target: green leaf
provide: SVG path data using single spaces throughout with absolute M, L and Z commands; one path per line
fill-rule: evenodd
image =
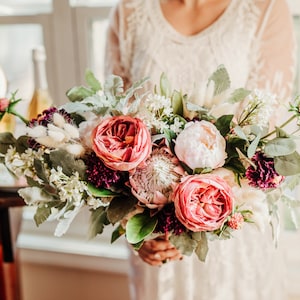
M 226 134 L 230 132 L 231 126 L 231 122 L 233 118 L 233 115 L 224 115 L 217 119 L 217 120 L 215 124 L 216 127 L 220 132 L 222 136 L 226 136 Z
M 171 86 L 169 81 L 165 73 L 162 73 L 160 77 L 160 91 L 161 95 L 162 95 L 168 98 L 169 96 L 170 98 L 171 92 Z
M 105 207 L 100 207 L 94 210 L 91 210 L 89 232 L 89 238 L 93 238 L 98 234 L 102 234 L 104 229 L 104 226 L 109 224 L 109 221 L 108 221 L 106 212 Z
M 264 150 L 265 154 L 272 157 L 277 156 L 283 156 L 291 154 L 296 150 L 296 143 L 290 138 L 279 138 L 279 137 L 270 141 L 265 145 Z
M 90 183 L 88 183 L 87 186 L 90 193 L 95 197 L 110 197 L 119 195 L 119 194 L 107 189 L 103 188 L 98 188 Z
M 46 170 L 43 163 L 39 160 L 38 159 L 34 159 L 34 167 L 37 174 L 38 178 L 42 179 L 44 183 L 48 183 L 48 180 L 46 174 Z
M 300 155 L 295 151 L 294 153 L 284 156 L 277 156 L 274 158 L 274 162 L 275 170 L 280 174 L 284 176 L 286 176 L 295 175 L 300 173 Z
M 98 80 L 94 75 L 92 71 L 90 70 L 86 70 L 85 77 L 85 79 L 90 88 L 96 93 L 102 89 L 101 84 Z
M 252 141 L 247 150 L 247 154 L 248 158 L 252 158 L 254 155 L 256 151 L 261 138 L 261 134 L 257 135 L 253 141 Z
M 252 91 L 243 88 L 239 88 L 239 89 L 234 90 L 232 94 L 230 96 L 228 100 L 229 103 L 237 103 L 245 99 L 251 92 Z
M 5 154 L 6 154 L 8 149 L 11 145 L 14 146 L 15 146 L 16 140 L 13 135 L 9 132 L 3 132 L 5 133 L 0 133 L 0 153 Z
M 63 208 L 64 205 L 65 204 L 60 201 L 52 201 L 48 202 L 44 202 L 43 204 L 41 204 L 38 206 L 34 216 L 34 220 L 37 226 L 38 226 L 45 222 L 51 214 L 51 208 L 56 207 L 60 209 Z M 62 205 L 63 203 L 63 207 Z
M 126 237 L 129 243 L 134 244 L 138 243 L 145 239 L 148 235 L 152 233 L 155 228 L 157 224 L 157 218 L 155 217 L 151 217 L 147 215 L 143 214 L 138 214 L 129 219 L 126 225 Z
M 192 254 L 196 248 L 197 246 L 197 241 L 193 239 L 192 238 L 189 234 L 184 232 L 179 235 L 171 235 L 169 239 L 172 244 L 183 254 L 188 256 Z
M 29 142 L 28 142 L 30 138 L 27 136 L 20 136 L 17 140 L 16 145 L 16 149 L 18 153 L 24 153 L 29 147 Z
M 234 129 L 235 134 L 240 138 L 246 141 L 248 141 L 248 139 L 246 135 L 240 126 L 235 126 Z
M 75 86 L 67 91 L 66 95 L 71 102 L 81 101 L 86 98 L 93 95 L 94 93 L 94 91 L 90 89 L 83 86 Z
M 125 230 L 120 224 L 112 233 L 111 238 L 111 243 L 115 242 L 118 238 L 125 234 L 126 231 Z
M 208 84 L 211 82 L 209 81 L 213 81 L 215 85 L 214 90 L 214 96 L 221 94 L 221 93 L 230 88 L 230 84 L 231 84 L 229 75 L 226 69 L 223 65 L 220 65 L 217 69 L 209 78 Z
M 73 173 L 78 172 L 81 179 L 85 178 L 85 172 L 86 168 L 85 164 L 82 160 L 78 159 L 77 159 L 71 154 L 65 150 L 61 149 L 50 152 L 49 156 L 52 163 L 53 167 L 57 169 L 58 165 L 62 167 L 63 173 L 69 176 L 73 175 Z
M 181 93 L 177 91 L 174 91 L 171 98 L 171 102 L 174 114 L 181 116 L 183 115 L 183 98 Z
M 34 216 L 34 220 L 37 226 L 38 226 L 45 222 L 51 214 L 51 207 L 46 204 L 43 205 L 38 207 Z
M 110 203 L 107 209 L 107 217 L 109 221 L 113 224 L 114 224 L 121 220 L 129 213 L 135 209 L 135 206 L 137 202 L 136 198 L 123 196 L 124 197 L 115 197 Z
M 198 241 L 197 246 L 195 250 L 195 252 L 200 261 L 205 262 L 208 251 L 208 244 L 207 237 L 205 232 L 201 232 L 200 238 L 200 240 L 198 236 L 196 240 Z M 194 236 L 193 237 L 194 239 Z

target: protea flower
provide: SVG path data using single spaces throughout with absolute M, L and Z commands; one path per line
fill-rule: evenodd
M 177 158 L 173 155 L 167 147 L 163 147 L 153 150 L 151 156 L 146 160 L 144 168 L 138 169 L 136 171 L 129 179 L 133 195 L 143 204 L 152 209 L 161 208 L 170 201 L 169 196 L 173 189 L 173 185 L 179 181 L 184 171 L 179 165 Z

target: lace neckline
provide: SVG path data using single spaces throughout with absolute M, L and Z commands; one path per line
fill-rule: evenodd
M 178 41 L 183 41 L 185 42 L 190 41 L 204 37 L 212 31 L 222 23 L 231 13 L 234 9 L 236 1 L 241 1 L 239 0 L 231 0 L 224 12 L 219 16 L 217 20 L 207 27 L 199 32 L 193 35 L 185 35 L 177 31 L 167 20 L 164 15 L 160 4 L 160 0 L 148 0 L 149 8 L 150 17 L 156 26 L 157 26 L 162 30 L 167 30 L 167 35 L 172 39 Z

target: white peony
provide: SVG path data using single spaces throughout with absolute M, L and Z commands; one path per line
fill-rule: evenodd
M 209 168 L 214 169 L 224 165 L 227 154 L 225 150 L 226 142 L 224 138 L 213 124 L 207 121 L 201 120 L 203 121 L 189 122 L 183 131 L 177 136 L 175 144 L 175 153 L 179 160 L 183 162 L 192 169 L 201 168 Z

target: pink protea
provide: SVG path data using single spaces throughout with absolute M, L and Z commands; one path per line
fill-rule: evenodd
M 170 201 L 169 196 L 173 190 L 173 186 L 179 181 L 184 171 L 179 165 L 177 158 L 173 155 L 167 147 L 160 148 L 153 149 L 151 156 L 147 159 L 143 168 L 138 168 L 135 173 L 132 174 L 129 179 L 132 193 L 140 202 L 151 209 L 161 208 Z
M 255 166 L 250 165 L 247 169 L 245 174 L 247 179 L 248 179 L 251 186 L 257 187 L 262 189 L 277 188 L 284 179 L 284 177 L 276 172 L 274 165 L 274 159 L 266 156 L 261 152 L 256 152 L 252 159 L 251 159 Z
M 228 226 L 233 229 L 236 230 L 240 229 L 242 226 L 244 222 L 244 218 L 242 214 L 239 212 L 237 212 L 233 214 L 230 218 L 228 222 Z

